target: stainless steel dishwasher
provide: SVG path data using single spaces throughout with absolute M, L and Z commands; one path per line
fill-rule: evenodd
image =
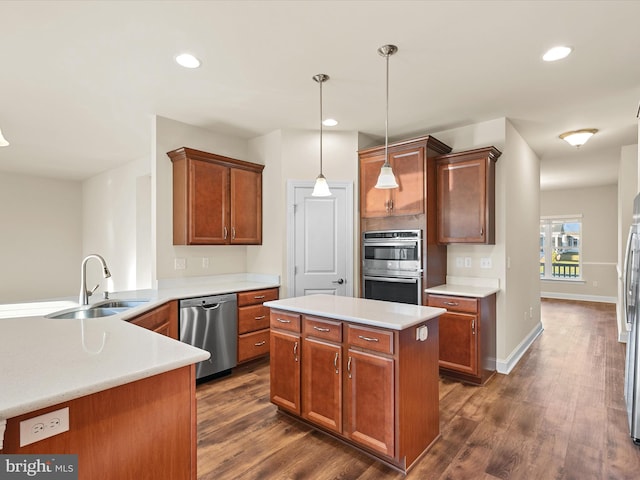
M 196 364 L 196 380 L 216 374 L 228 373 L 237 363 L 237 301 L 236 294 L 221 295 L 184 299 L 179 302 L 180 310 L 180 341 L 208 351 L 212 354 L 209 359 Z

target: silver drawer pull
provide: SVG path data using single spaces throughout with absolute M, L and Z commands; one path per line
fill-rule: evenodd
M 261 295 L 257 296 L 254 296 L 254 299 L 264 299 L 265 297 L 265 295 Z
M 448 302 L 447 301 L 443 302 L 445 305 L 452 306 L 457 306 L 460 304 L 457 302 Z
M 261 320 L 265 318 L 265 315 L 260 316 L 256 317 L 255 316 L 255 320 Z
M 284 319 L 278 318 L 276 320 L 281 323 L 291 323 L 291 320 Z
M 264 345 L 267 342 L 263 340 L 264 341 L 259 342 L 254 344 L 255 347 L 256 345 L 256 347 Z
M 359 338 L 366 341 L 371 342 L 379 342 L 379 339 L 374 337 L 367 337 L 360 335 L 357 337 Z
M 321 332 L 329 332 L 330 330 L 330 328 L 324 328 L 316 326 L 313 326 L 313 330 L 314 329 Z

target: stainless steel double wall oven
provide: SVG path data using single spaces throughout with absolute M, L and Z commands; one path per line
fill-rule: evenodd
M 362 293 L 364 298 L 421 305 L 422 301 L 422 230 L 381 230 L 363 232 L 362 245 Z

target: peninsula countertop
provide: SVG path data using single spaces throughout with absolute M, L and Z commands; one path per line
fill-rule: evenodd
M 359 298 L 320 294 L 264 302 L 264 305 L 271 308 L 325 317 L 396 330 L 403 330 L 439 316 L 447 311 L 443 308 L 431 307 Z
M 51 319 L 43 316 L 78 304 L 77 298 L 20 304 L 14 307 L 7 305 L 0 306 L 0 410 L 0 434 L 4 420 L 42 408 L 205 360 L 210 356 L 208 352 L 123 321 L 132 318 L 169 301 L 204 295 L 227 293 L 277 287 L 279 278 L 247 278 L 235 275 L 225 279 L 217 278 L 175 282 L 157 290 L 145 290 L 113 293 L 111 297 L 121 299 L 144 299 L 148 301 L 123 313 L 106 317 L 87 319 Z

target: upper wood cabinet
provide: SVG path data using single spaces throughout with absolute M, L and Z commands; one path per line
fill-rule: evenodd
M 443 155 L 436 158 L 437 178 L 437 220 L 438 242 L 443 244 L 456 243 L 495 244 L 495 164 L 501 152 L 494 147 L 488 147 L 468 151 Z
M 449 152 L 450 148 L 433 137 L 423 137 L 395 143 L 388 146 L 389 161 L 397 180 L 399 187 L 395 189 L 375 189 L 380 170 L 385 160 L 385 146 L 381 146 L 359 151 L 360 169 L 360 205 L 362 218 L 372 218 L 376 217 L 418 215 L 425 213 L 425 205 L 426 185 L 425 181 L 426 161 L 427 157 Z
M 173 163 L 173 245 L 262 244 L 262 171 L 265 166 L 192 149 L 184 147 L 167 153 Z

